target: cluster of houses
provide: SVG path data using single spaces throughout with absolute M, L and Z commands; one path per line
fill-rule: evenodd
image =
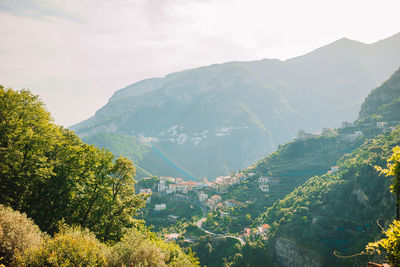
M 257 175 L 254 173 L 246 173 L 248 174 L 239 173 L 233 177 L 229 176 L 218 176 L 214 182 L 208 182 L 207 177 L 201 182 L 191 181 L 185 182 L 182 178 L 166 177 L 160 177 L 160 181 L 157 185 L 158 192 L 162 194 L 174 194 L 174 196 L 180 196 L 185 199 L 184 193 L 185 194 L 194 190 L 196 191 L 200 202 L 211 210 L 214 210 L 218 207 L 231 207 L 244 204 L 233 200 L 228 200 L 222 203 L 222 197 L 218 194 L 227 193 L 229 188 L 233 185 L 247 180 L 248 178 Z M 266 192 L 270 191 L 269 184 L 269 178 L 265 177 L 259 177 L 257 181 L 261 191 Z M 148 188 L 140 188 L 140 194 L 153 194 L 152 189 Z M 218 193 L 211 196 L 204 192 L 204 188 L 212 188 Z M 166 204 L 156 204 L 154 210 L 157 211 L 166 210 Z M 147 202 L 151 202 L 151 196 L 148 196 Z
M 248 238 L 257 236 L 261 236 L 264 240 L 267 239 L 267 234 L 270 228 L 270 225 L 268 224 L 264 224 L 254 229 L 248 228 L 244 228 L 243 235 L 243 236 Z
M 334 130 L 330 128 L 323 128 L 322 131 L 320 131 L 313 133 L 308 133 L 303 130 L 299 130 L 297 135 L 297 139 L 301 139 L 304 140 L 314 137 L 319 136 L 331 136 L 339 134 Z
M 158 185 L 158 192 L 168 194 L 175 193 L 179 192 L 185 194 L 194 189 L 201 189 L 204 187 L 204 183 L 195 182 L 195 181 L 184 182 L 182 178 L 164 177 L 160 177 L 160 181 Z
M 208 198 L 208 195 L 202 192 L 199 195 L 199 199 L 205 206 L 211 210 L 215 210 L 218 208 L 234 207 L 239 206 L 245 206 L 245 204 L 241 202 L 231 199 L 227 199 L 229 200 L 222 201 L 222 197 L 220 195 L 216 194 Z
M 160 177 L 160 181 L 158 185 L 158 192 L 167 194 L 176 193 L 181 193 L 185 194 L 193 190 L 200 190 L 204 188 L 213 188 L 219 193 L 226 193 L 229 187 L 247 178 L 244 174 L 239 174 L 233 177 L 229 176 L 220 176 L 216 178 L 215 182 L 208 182 L 206 177 L 203 182 L 196 182 L 194 181 L 184 182 L 182 178 L 164 177 Z

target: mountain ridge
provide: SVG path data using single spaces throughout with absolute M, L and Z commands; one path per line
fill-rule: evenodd
M 360 101 L 371 88 L 375 87 L 400 66 L 400 51 L 392 47 L 400 44 L 400 39 L 395 36 L 371 44 L 367 44 L 347 39 L 341 39 L 304 55 L 289 60 L 269 59 L 241 62 L 236 61 L 190 69 L 169 74 L 161 78 L 152 78 L 140 81 L 115 92 L 106 105 L 99 109 L 93 117 L 71 127 L 79 135 L 84 138 L 101 132 L 130 135 L 158 146 L 172 161 L 185 166 L 198 177 L 223 175 L 233 170 L 237 170 L 273 151 L 277 145 L 285 142 L 294 137 L 299 129 L 313 132 L 325 127 L 337 127 L 341 122 L 355 119 L 358 114 Z M 172 165 L 170 169 L 156 175 L 179 175 Z M 211 168 L 205 173 L 195 165 L 199 161 L 204 163 L 204 169 Z M 198 160 L 188 160 L 189 155 L 197 155 Z M 238 151 L 234 152 L 230 147 L 239 147 Z M 211 162 L 213 167 L 207 166 L 205 162 Z M 237 157 L 231 153 L 238 153 L 243 156 Z M 142 162 L 135 163 L 142 166 Z

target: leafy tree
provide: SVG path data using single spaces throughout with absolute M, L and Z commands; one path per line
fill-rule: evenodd
M 393 148 L 393 152 L 392 156 L 388 159 L 387 164 L 387 169 L 384 169 L 376 165 L 376 169 L 387 176 L 392 176 L 392 184 L 390 187 L 392 193 L 396 195 L 396 220 L 400 221 L 400 147 L 398 146 L 397 146 Z
M 39 98 L 27 90 L 16 91 L 0 86 L 0 159 L 0 203 L 10 206 L 14 209 L 27 213 L 28 217 L 32 217 L 42 230 L 52 233 L 57 232 L 59 220 L 69 224 L 80 225 L 93 231 L 103 241 L 117 241 L 122 237 L 124 229 L 135 224 L 133 217 L 138 209 L 144 205 L 143 196 L 135 195 L 134 184 L 135 167 L 132 162 L 122 157 L 115 160 L 111 153 L 83 143 L 73 132 L 60 126 L 54 124 L 50 115 L 45 109 Z
M 366 251 L 371 254 L 377 252 L 380 254 L 385 251 L 387 256 L 386 256 L 388 261 L 394 266 L 400 266 L 400 221 L 394 220 L 392 225 L 384 232 L 386 238 L 380 240 L 376 242 L 369 243 L 366 248 Z

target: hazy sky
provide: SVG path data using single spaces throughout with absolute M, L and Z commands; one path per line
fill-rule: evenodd
M 303 54 L 343 37 L 371 43 L 400 32 L 400 0 L 289 0 L 115 0 L 111 1 L 93 0 L 36 1 L 32 0 L 0 0 L 0 84 L 17 89 L 30 88 L 34 93 L 39 94 L 58 123 L 67 126 L 87 118 L 107 102 L 108 98 L 117 90 L 142 79 L 159 76 L 193 67 L 229 61 L 269 58 L 285 59 Z

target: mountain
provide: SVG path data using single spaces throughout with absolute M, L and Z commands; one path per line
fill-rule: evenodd
M 400 110 L 400 68 L 391 77 L 391 78 L 379 87 L 375 89 L 370 93 L 361 107 L 359 117 L 361 121 L 373 116 L 377 120 L 385 121 L 389 120 L 394 121 L 400 121 L 400 115 L 398 111 Z
M 361 131 L 365 137 L 360 136 L 357 142 L 363 141 L 361 146 L 350 153 L 343 153 L 341 158 L 334 164 L 338 166 L 338 172 L 319 174 L 309 179 L 284 197 L 274 203 L 256 219 L 255 225 L 268 223 L 271 227 L 269 234 L 271 248 L 276 254 L 276 258 L 282 266 L 291 266 L 296 263 L 309 264 L 316 266 L 364 266 L 368 260 L 366 256 L 352 258 L 345 260 L 334 256 L 332 251 L 337 251 L 341 254 L 348 255 L 356 254 L 364 249 L 367 243 L 371 242 L 380 237 L 381 230 L 376 223 L 379 219 L 381 224 L 387 227 L 395 217 L 395 196 L 391 194 L 389 188 L 390 180 L 377 172 L 373 166 L 386 167 L 386 160 L 391 155 L 393 147 L 400 144 L 400 122 L 399 118 L 400 108 L 398 104 L 400 97 L 400 68 L 385 82 L 380 86 L 374 89 L 363 102 L 359 117 L 352 126 L 338 129 L 342 137 L 346 137 L 346 131 Z M 278 170 L 285 169 L 285 165 L 274 163 L 287 162 L 289 166 L 294 165 L 299 161 L 309 162 L 312 166 L 318 153 L 306 156 L 316 148 L 310 147 L 302 149 L 300 153 L 293 150 L 281 149 L 260 161 L 251 169 L 259 175 L 274 174 L 274 167 L 278 165 Z M 294 177 L 290 183 L 291 187 L 298 184 L 299 177 Z M 329 153 L 338 153 L 342 148 L 332 148 Z M 307 142 L 315 142 L 321 137 L 312 137 Z M 284 146 L 288 148 L 299 141 L 295 141 Z M 329 142 L 325 141 L 325 147 L 329 147 Z M 303 256 L 295 255 L 302 251 Z M 287 252 L 281 249 L 286 246 Z M 377 126 L 377 122 L 384 123 Z
M 341 122 L 355 119 L 362 100 L 371 88 L 376 87 L 400 66 L 400 33 L 372 44 L 367 44 L 347 39 L 342 39 L 302 56 L 283 61 L 273 59 L 245 62 L 232 62 L 197 68 L 170 74 L 162 78 L 154 78 L 141 81 L 117 91 L 103 107 L 92 118 L 70 127 L 86 141 L 109 149 L 115 153 L 116 147 L 141 147 L 140 155 L 131 152 L 131 157 L 143 172 L 139 170 L 139 176 L 145 176 L 149 173 L 159 175 L 183 176 L 188 179 L 199 179 L 206 175 L 210 178 L 243 168 L 276 149 L 277 145 L 292 139 L 300 128 L 312 132 L 325 127 L 337 127 Z M 115 140 L 111 144 L 103 138 L 96 138 L 103 133 L 111 134 Z M 131 136 L 130 141 L 124 142 L 126 136 Z

